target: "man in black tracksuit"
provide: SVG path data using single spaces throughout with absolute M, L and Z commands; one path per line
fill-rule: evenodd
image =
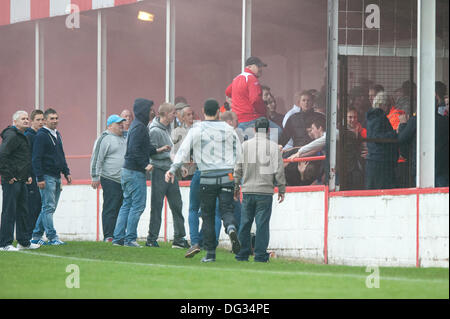
M 0 251 L 16 251 L 20 249 L 32 249 L 39 248 L 39 245 L 30 244 L 31 234 L 27 231 L 28 205 L 28 193 L 26 185 L 31 183 L 31 155 L 29 143 L 24 133 L 29 124 L 27 112 L 19 111 L 13 115 L 13 121 L 14 125 L 6 128 L 1 134 L 3 141 L 0 147 L 0 171 L 3 196 L 2 211 L 0 229 Z M 16 226 L 16 238 L 18 242 L 17 248 L 12 245 L 14 238 L 14 226 Z

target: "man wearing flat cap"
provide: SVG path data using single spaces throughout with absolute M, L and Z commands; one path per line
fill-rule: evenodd
M 184 102 L 179 102 L 175 104 L 176 116 L 172 123 L 170 124 L 171 128 L 172 133 L 173 132 L 175 128 L 182 126 L 182 119 L 181 112 L 185 107 L 189 107 L 190 105 Z
M 121 170 L 124 164 L 126 149 L 126 139 L 124 136 L 124 124 L 127 120 L 114 113 L 107 120 L 107 128 L 98 138 L 95 142 L 93 149 L 90 166 L 90 173 L 92 180 L 91 186 L 96 190 L 101 184 L 103 191 L 103 198 L 102 221 L 104 240 L 106 242 L 112 242 L 114 230 L 116 223 L 118 214 L 122 204 L 123 198 L 123 194 L 121 186 Z
M 235 77 L 232 82 L 227 88 L 225 92 L 226 96 L 232 98 L 233 104 L 232 111 L 237 115 L 239 124 L 238 129 L 242 130 L 244 138 L 252 138 L 254 133 L 255 120 L 261 117 L 266 117 L 267 108 L 262 98 L 262 90 L 258 79 L 262 74 L 262 69 L 267 66 L 260 58 L 252 56 L 246 60 L 244 72 Z M 270 125 L 271 129 L 277 128 L 277 129 L 281 130 L 273 121 Z M 277 139 L 278 135 L 276 130 L 274 130 L 272 136 Z

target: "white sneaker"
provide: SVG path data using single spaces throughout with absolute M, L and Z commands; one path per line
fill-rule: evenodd
M 9 246 L 1 247 L 0 246 L 0 251 L 16 251 L 20 250 L 18 249 L 12 245 L 7 245 Z
M 39 244 L 35 244 L 31 243 L 30 244 L 29 246 L 22 246 L 22 245 L 18 243 L 17 245 L 17 249 L 20 250 L 29 250 L 36 249 L 40 248 L 40 245 Z

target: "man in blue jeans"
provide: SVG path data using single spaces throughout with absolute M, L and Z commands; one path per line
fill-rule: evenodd
M 272 204 L 274 187 L 278 185 L 278 199 L 280 204 L 284 199 L 286 183 L 282 156 L 277 143 L 269 140 L 269 121 L 264 117 L 256 120 L 255 125 L 255 137 L 243 143 L 243 157 L 242 161 L 238 162 L 234 171 L 235 188 L 234 195 L 235 200 L 239 199 L 240 192 L 239 188 L 242 179 L 242 189 L 243 197 L 241 215 L 241 223 L 239 233 L 239 240 L 241 244 L 241 248 L 234 258 L 239 261 L 247 261 L 251 253 L 251 237 L 250 233 L 252 224 L 255 219 L 256 226 L 256 235 L 254 251 L 254 262 L 266 262 L 270 259 L 267 250 L 269 242 L 269 225 L 272 209 Z
M 31 243 L 38 244 L 46 244 L 42 239 L 45 230 L 49 245 L 63 245 L 65 243 L 59 239 L 53 223 L 53 216 L 57 207 L 61 191 L 61 173 L 66 179 L 68 184 L 71 184 L 72 180 L 65 156 L 61 136 L 57 129 L 59 118 L 57 113 L 54 109 L 50 108 L 44 112 L 44 117 L 45 125 L 37 132 L 34 142 L 32 156 L 32 166 L 34 171 L 41 196 L 42 208 L 33 231 Z
M 133 109 L 135 117 L 128 131 L 127 146 L 125 157 L 125 162 L 121 174 L 121 182 L 123 193 L 123 202 L 119 212 L 113 236 L 113 245 L 118 246 L 141 247 L 137 242 L 137 228 L 140 217 L 144 210 L 146 205 L 147 192 L 146 181 L 146 172 L 150 172 L 153 168 L 149 161 L 151 155 L 165 151 L 170 149 L 167 145 L 157 150 L 150 142 L 149 133 L 147 127 L 149 122 L 151 109 L 153 101 L 145 99 L 139 98 L 134 101 Z

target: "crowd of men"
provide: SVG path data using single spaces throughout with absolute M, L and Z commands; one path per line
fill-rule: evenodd
M 162 103 L 156 112 L 153 101 L 141 98 L 134 100 L 133 111 L 126 109 L 119 115 L 115 113 L 107 118 L 107 128 L 97 139 L 93 147 L 90 169 L 93 188 L 103 187 L 102 221 L 104 241 L 119 246 L 143 248 L 137 241 L 137 225 L 147 205 L 147 180 L 151 179 L 150 222 L 145 246 L 157 248 L 164 198 L 166 198 L 173 216 L 174 237 L 171 247 L 186 249 L 185 258 L 191 258 L 202 250 L 207 251 L 201 262 L 213 262 L 222 224 L 231 242 L 232 251 L 237 261 L 246 261 L 254 253 L 254 261 L 265 262 L 269 261 L 269 227 L 274 189 L 278 187 L 278 201 L 283 202 L 286 186 L 324 184 L 324 161 L 314 160 L 303 161 L 299 158 L 324 155 L 326 142 L 326 117 L 319 91 L 305 90 L 295 94 L 293 107 L 285 114 L 278 114 L 276 100 L 269 87 L 259 84 L 263 68 L 268 66 L 257 57 L 249 57 L 243 70 L 225 90 L 226 100 L 222 107 L 214 98 L 206 100 L 203 107 L 204 120 L 195 122 L 193 109 L 184 98 L 177 98 L 174 104 Z M 0 174 L 2 178 L 3 204 L 0 231 L 0 250 L 9 251 L 38 248 L 42 245 L 65 245 L 58 236 L 53 224 L 53 216 L 61 193 L 61 174 L 71 183 L 70 171 L 66 162 L 60 134 L 57 130 L 58 114 L 51 108 L 44 112 L 36 110 L 30 114 L 31 126 L 26 111 L 18 111 L 13 116 L 13 125 L 3 131 L 0 152 Z M 366 88 L 358 87 L 350 90 L 350 101 L 346 113 L 346 128 L 340 133 L 344 151 L 339 153 L 340 160 L 346 163 L 345 168 L 337 172 L 343 189 L 371 189 L 396 187 L 397 164 L 400 153 L 414 166 L 415 156 L 411 157 L 411 151 L 415 146 L 415 115 L 408 120 L 411 104 L 405 93 L 394 102 L 381 85 L 373 85 Z M 440 156 L 436 164 L 436 186 L 448 186 L 448 106 L 443 108 L 446 88 L 437 83 L 436 127 L 441 138 L 437 138 L 437 151 L 446 149 L 447 159 Z M 179 180 L 190 180 L 188 225 L 191 244 L 186 239 L 185 221 L 182 212 L 183 203 L 179 186 Z M 13 246 L 14 224 L 16 228 L 17 247 Z M 256 224 L 256 235 L 251 234 L 253 222 Z M 376 139 L 390 139 L 389 144 Z M 45 233 L 48 241 L 42 240 Z

